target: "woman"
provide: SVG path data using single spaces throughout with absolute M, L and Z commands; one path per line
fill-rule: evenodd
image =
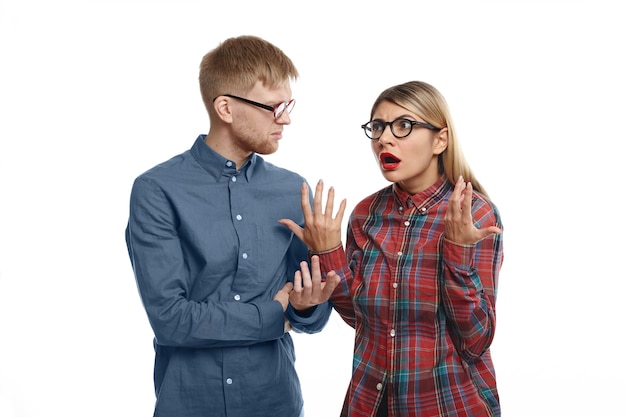
M 302 205 L 306 223 L 304 230 L 289 220 L 282 220 L 320 259 L 312 258 L 312 278 L 305 266 L 296 277 L 290 301 L 298 310 L 324 300 L 321 275 L 334 284 L 339 276 L 341 280 L 330 297 L 335 309 L 348 324 L 355 328 L 353 372 L 341 416 L 500 416 L 500 410 L 494 369 L 489 350 L 495 332 L 495 307 L 498 277 L 503 258 L 501 219 L 497 209 L 473 174 L 461 151 L 446 101 L 436 89 L 427 83 L 414 81 L 392 87 L 382 92 L 373 104 L 370 121 L 362 125 L 384 177 L 392 183 L 358 203 L 350 216 L 345 252 L 341 244 L 341 221 L 346 203 L 342 201 L 336 217 L 332 218 L 334 191 L 330 188 L 325 211 L 321 206 L 323 183 L 318 182 L 312 211 L 308 206 L 308 188 L 303 184 Z

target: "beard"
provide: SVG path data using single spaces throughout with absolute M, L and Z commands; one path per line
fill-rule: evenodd
M 261 131 L 254 128 L 245 128 L 233 131 L 236 138 L 235 145 L 244 151 L 257 153 L 263 155 L 267 155 L 275 153 L 278 149 L 279 145 L 279 141 L 271 137 L 270 133 Z

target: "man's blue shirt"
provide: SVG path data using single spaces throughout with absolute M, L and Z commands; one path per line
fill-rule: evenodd
M 191 149 L 145 172 L 136 179 L 131 192 L 129 221 L 126 231 L 126 241 L 139 292 L 155 336 L 156 353 L 154 379 L 157 399 L 154 416 L 209 416 L 250 417 L 258 416 L 293 417 L 298 415 L 303 404 L 299 381 L 294 367 L 295 355 L 292 337 L 283 331 L 285 315 L 296 331 L 311 333 L 319 332 L 327 322 L 331 311 L 330 304 L 319 305 L 312 313 L 300 316 L 289 307 L 285 313 L 274 297 L 287 281 L 292 281 L 300 262 L 308 258 L 307 247 L 284 226 L 277 222 L 282 218 L 289 218 L 303 225 L 300 192 L 304 177 L 271 164 L 255 153 L 240 169 L 205 145 L 205 135 L 199 135 Z

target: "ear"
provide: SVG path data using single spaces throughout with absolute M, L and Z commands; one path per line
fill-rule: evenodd
M 226 123 L 232 123 L 232 112 L 230 106 L 230 102 L 227 97 L 223 96 L 219 96 L 213 103 L 214 110 L 216 114 L 220 119 Z
M 435 134 L 435 139 L 433 148 L 433 152 L 436 156 L 442 153 L 447 149 L 448 143 L 448 129 L 449 128 L 445 127 Z

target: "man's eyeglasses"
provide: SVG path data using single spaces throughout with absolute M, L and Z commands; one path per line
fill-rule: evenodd
M 290 101 L 286 102 L 282 102 L 274 106 L 267 105 L 244 98 L 229 94 L 223 94 L 223 96 L 230 97 L 258 107 L 266 110 L 274 112 L 274 119 L 279 119 L 286 110 L 289 115 L 293 109 L 295 105 L 295 99 L 291 99 Z M 218 98 L 216 97 L 212 100 L 214 101 Z
M 361 126 L 368 138 L 374 140 L 378 140 L 382 135 L 386 127 L 389 126 L 394 137 L 399 138 L 404 138 L 411 134 L 413 126 L 417 126 L 426 128 L 430 130 L 437 131 L 442 130 L 428 123 L 415 121 L 403 118 L 399 118 L 390 122 L 386 122 L 382 120 L 378 119 L 373 120 Z

